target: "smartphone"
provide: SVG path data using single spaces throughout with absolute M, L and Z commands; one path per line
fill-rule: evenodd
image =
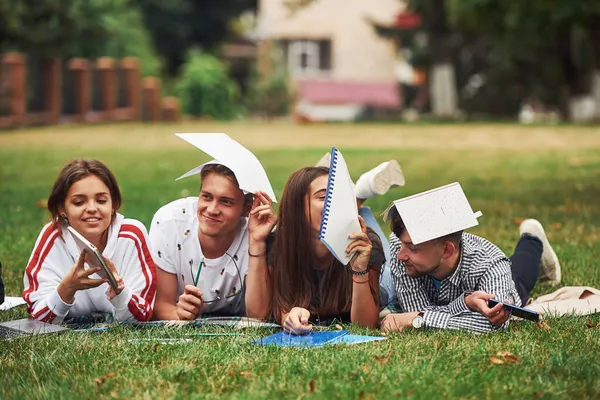
M 86 239 L 78 232 L 70 226 L 66 227 L 72 235 L 80 251 L 85 251 L 87 256 L 86 261 L 91 268 L 94 268 L 100 266 L 101 270 L 96 273 L 101 277 L 108 279 L 108 283 L 112 287 L 116 294 L 119 294 L 118 285 L 117 281 L 106 261 L 99 249 Z
M 488 307 L 492 308 L 498 304 L 503 304 L 503 309 L 508 310 L 510 314 L 518 317 L 536 322 L 538 322 L 540 318 L 539 314 L 537 312 L 519 307 L 514 305 L 504 303 L 494 299 L 488 299 Z

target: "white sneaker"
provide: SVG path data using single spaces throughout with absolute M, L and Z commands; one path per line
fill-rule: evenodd
M 540 271 L 539 282 L 548 282 L 552 284 L 558 284 L 561 280 L 561 267 L 557 256 L 548 240 L 543 227 L 541 223 L 534 219 L 527 219 L 521 223 L 519 230 L 521 235 L 528 233 L 537 237 L 542 241 L 543 245 L 542 257 L 540 267 Z
M 391 188 L 405 185 L 405 180 L 399 164 L 396 160 L 390 160 L 379 165 L 373 169 L 361 175 L 356 183 L 355 196 L 360 199 L 367 199 L 384 194 Z
M 329 168 L 330 166 L 331 152 L 326 152 L 321 158 L 315 165 L 315 167 L 324 167 Z

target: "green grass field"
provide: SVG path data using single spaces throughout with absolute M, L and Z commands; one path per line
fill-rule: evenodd
M 197 193 L 198 181 L 193 178 L 175 182 L 175 178 L 208 158 L 172 134 L 176 132 L 227 132 L 254 151 L 265 166 L 278 197 L 289 174 L 299 167 L 314 164 L 332 144 L 342 149 L 354 177 L 385 160 L 395 157 L 402 166 L 408 184 L 368 203 L 377 214 L 394 199 L 454 181 L 460 181 L 474 209 L 484 212 L 478 227 L 470 230 L 497 243 L 509 256 L 518 238 L 518 219 L 534 217 L 542 221 L 562 263 L 564 285 L 600 286 L 600 129 L 592 127 L 522 127 L 514 125 L 426 125 L 412 126 L 380 124 L 295 126 L 284 123 L 187 123 L 179 125 L 150 125 L 128 124 L 45 128 L 0 132 L 0 259 L 3 265 L 7 295 L 20 296 L 24 269 L 39 231 L 48 218 L 47 211 L 35 204 L 46 199 L 57 172 L 70 158 L 93 157 L 105 161 L 117 175 L 124 197 L 123 213 L 148 225 L 155 210 L 173 199 Z M 220 329 L 189 330 L 169 328 L 138 331 L 121 327 L 105 333 L 76 333 L 0 342 L 0 398 L 265 398 L 600 398 L 600 316 L 594 314 L 590 319 L 567 317 L 548 320 L 546 329 L 527 322 L 512 323 L 508 331 L 481 336 L 462 332 L 416 331 L 394 335 L 378 343 L 304 350 L 256 347 L 248 342 L 271 332 L 248 330 L 241 336 L 192 339 L 191 343 L 171 344 L 131 342 L 131 338 L 177 338 Z M 495 364 L 489 359 L 500 352 L 509 352 L 518 357 L 514 363 Z M 0 313 L 0 321 L 26 317 L 24 307 Z M 535 288 L 534 295 L 548 293 L 556 288 L 541 285 Z M 379 334 L 351 326 L 354 333 Z

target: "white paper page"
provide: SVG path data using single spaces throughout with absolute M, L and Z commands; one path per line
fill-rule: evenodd
M 261 163 L 252 152 L 224 133 L 178 133 L 176 135 L 204 152 L 233 171 L 239 184 L 241 189 L 247 192 L 253 193 L 257 191 L 265 191 L 276 203 L 276 197 L 266 173 Z M 189 176 L 195 173 L 199 173 L 201 168 L 197 167 L 182 176 Z
M 361 232 L 360 224 L 358 220 L 358 212 L 354 190 L 354 185 L 351 178 L 345 161 L 339 150 L 333 148 L 330 167 L 330 173 L 328 181 L 327 197 L 321 224 L 320 240 L 327 246 L 330 251 L 342 264 L 347 265 L 351 258 L 347 256 L 345 251 L 351 240 L 348 238 L 351 233 Z
M 477 217 L 481 216 L 480 212 L 474 213 L 459 183 L 455 182 L 451 184 L 398 200 L 394 201 L 395 206 L 399 213 L 412 239 L 412 243 L 417 244 L 478 225 Z
M 17 306 L 26 304 L 25 300 L 21 297 L 5 297 L 5 301 L 0 306 L 0 311 L 4 311 L 8 310 Z

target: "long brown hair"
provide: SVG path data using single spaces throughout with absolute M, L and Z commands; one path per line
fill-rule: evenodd
M 54 183 L 51 193 L 49 197 L 47 206 L 56 225 L 60 221 L 59 210 L 63 207 L 68 192 L 72 185 L 80 180 L 92 175 L 96 176 L 106 185 L 109 190 L 112 202 L 113 211 L 117 212 L 122 203 L 121 193 L 116 178 L 107 166 L 98 160 L 90 159 L 75 159 L 65 165 Z
M 273 256 L 271 262 L 273 269 L 273 315 L 278 320 L 293 307 L 302 307 L 323 317 L 336 316 L 349 309 L 352 296 L 351 272 L 332 256 L 330 265 L 322 270 L 322 277 L 315 279 L 317 262 L 314 256 L 313 245 L 313 237 L 306 211 L 306 198 L 311 184 L 316 178 L 329 173 L 326 167 L 307 167 L 294 172 L 290 177 L 284 189 L 279 207 L 279 217 L 275 240 L 272 251 Z

